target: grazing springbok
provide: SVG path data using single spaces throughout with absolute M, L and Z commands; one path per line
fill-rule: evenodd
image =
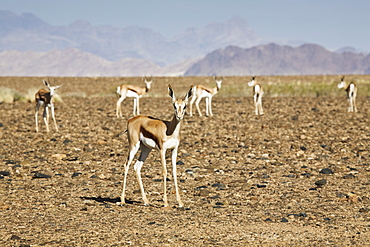
M 54 108 L 54 101 L 53 97 L 56 89 L 57 89 L 62 86 L 50 86 L 50 84 L 45 80 L 43 80 L 44 84 L 48 87 L 49 91 L 48 91 L 44 89 L 40 89 L 35 95 L 36 106 L 35 109 L 36 133 L 37 132 L 39 131 L 38 124 L 38 116 L 40 107 L 44 108 L 43 114 L 43 118 L 46 126 L 46 131 L 49 132 L 49 128 L 48 124 L 49 120 L 49 114 L 48 110 L 50 107 L 52 117 L 56 131 L 59 131 L 58 128 L 55 117 Z
M 347 99 L 349 103 L 348 113 L 349 112 L 357 112 L 356 102 L 357 90 L 357 85 L 353 82 L 352 82 L 347 86 L 346 82 L 344 80 L 345 77 L 343 75 L 341 78 L 341 81 L 337 86 L 339 89 L 344 88 L 347 94 Z
M 164 196 L 163 194 L 164 207 L 168 207 L 167 194 L 167 189 L 166 182 L 167 176 L 166 159 L 165 155 L 167 149 L 172 149 L 172 161 L 173 177 L 176 193 L 176 197 L 180 207 L 184 207 L 181 201 L 177 181 L 176 161 L 179 143 L 180 143 L 180 125 L 185 113 L 185 109 L 188 102 L 189 97 L 191 97 L 193 85 L 183 99 L 176 99 L 173 91 L 170 85 L 168 85 L 169 94 L 172 98 L 174 110 L 174 115 L 172 121 L 167 121 L 161 120 L 151 117 L 139 115 L 128 120 L 127 127 L 129 149 L 127 161 L 124 166 L 125 171 L 123 185 L 123 189 L 121 197 L 121 204 L 125 204 L 125 193 L 127 176 L 130 164 L 131 164 L 135 155 L 140 148 L 141 152 L 140 155 L 134 166 L 136 173 L 142 196 L 145 205 L 149 205 L 149 202 L 146 196 L 143 185 L 140 172 L 144 162 L 153 148 L 159 151 L 162 168 Z
M 202 116 L 202 114 L 199 107 L 199 104 L 202 98 L 205 98 L 206 102 L 206 116 L 213 116 L 212 107 L 212 97 L 218 93 L 221 88 L 221 85 L 223 81 L 223 77 L 222 76 L 219 80 L 215 75 L 214 79 L 216 83 L 216 87 L 212 88 L 207 87 L 202 85 L 197 85 L 193 87 L 193 95 L 190 102 L 190 116 L 193 116 L 192 111 L 192 106 L 194 102 L 195 102 L 197 110 L 200 116 Z
M 264 93 L 261 85 L 257 83 L 256 84 L 255 77 L 254 75 L 249 83 L 248 81 L 248 86 L 253 87 L 254 100 L 255 108 L 255 114 L 258 115 L 262 115 L 264 114 L 262 106 L 262 97 Z
M 117 118 L 118 118 L 122 117 L 122 112 L 121 105 L 123 101 L 124 101 L 126 97 L 130 97 L 134 98 L 134 103 L 133 112 L 133 116 L 140 115 L 139 103 L 139 99 L 145 94 L 149 91 L 152 81 L 153 83 L 152 77 L 149 79 L 145 77 L 144 76 L 143 81 L 146 83 L 145 88 L 133 85 L 128 85 L 124 84 L 117 87 L 117 93 L 120 97 L 117 102 L 116 110 L 116 114 Z

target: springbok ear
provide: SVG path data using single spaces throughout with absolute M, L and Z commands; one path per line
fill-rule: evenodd
M 185 103 L 187 103 L 189 99 L 193 94 L 194 87 L 195 86 L 191 85 L 189 90 L 186 95 L 185 95 L 183 100 L 187 102 Z
M 176 101 L 176 97 L 175 96 L 172 88 L 170 84 L 168 86 L 168 90 L 169 94 L 173 101 L 173 102 Z
M 45 80 L 43 80 L 44 83 L 49 89 L 50 87 L 49 83 Z
M 60 86 L 55 86 L 54 89 L 57 89 L 63 86 L 64 85 L 58 85 Z

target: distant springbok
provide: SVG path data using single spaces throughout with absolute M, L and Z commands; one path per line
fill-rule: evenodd
M 212 107 L 212 97 L 218 93 L 221 88 L 221 85 L 223 81 L 223 77 L 222 76 L 219 80 L 215 75 L 214 79 L 216 83 L 216 87 L 212 88 L 207 87 L 202 85 L 198 85 L 193 87 L 193 95 L 190 102 L 190 116 L 193 116 L 192 110 L 192 106 L 194 102 L 195 102 L 197 110 L 200 116 L 202 116 L 202 114 L 199 107 L 199 104 L 202 98 L 205 98 L 206 102 L 206 116 L 213 116 Z
M 255 114 L 258 115 L 262 115 L 264 114 L 262 106 L 262 97 L 264 93 L 261 85 L 257 83 L 256 84 L 255 77 L 254 75 L 249 83 L 248 81 L 248 86 L 254 87 L 253 88 L 254 99 L 255 107 Z
M 149 79 L 145 77 L 143 79 L 146 85 L 145 88 L 133 85 L 128 85 L 124 84 L 117 87 L 117 94 L 121 96 L 120 97 L 117 102 L 116 109 L 116 114 L 117 118 L 118 118 L 122 117 L 122 113 L 121 104 L 125 99 L 126 97 L 130 97 L 134 98 L 134 103 L 133 112 L 133 116 L 140 115 L 139 100 L 142 96 L 148 92 L 151 86 L 152 81 L 153 83 L 152 77 Z
M 50 86 L 50 84 L 45 80 L 43 80 L 44 84 L 48 87 L 49 91 L 48 91 L 44 89 L 40 89 L 35 95 L 36 106 L 35 109 L 36 133 L 37 132 L 39 131 L 38 124 L 38 116 L 40 107 L 44 107 L 43 116 L 44 122 L 46 126 L 46 131 L 49 132 L 49 128 L 48 124 L 49 120 L 49 114 L 48 110 L 50 107 L 52 117 L 56 131 L 59 131 L 58 128 L 55 117 L 54 108 L 54 101 L 53 97 L 56 89 L 57 89 L 62 86 Z
M 339 89 L 344 88 L 347 94 L 347 99 L 349 103 L 348 113 L 349 112 L 357 112 L 356 102 L 357 90 L 357 85 L 353 82 L 352 82 L 347 86 L 346 82 L 344 80 L 345 77 L 343 75 L 341 78 L 341 81 L 337 86 Z

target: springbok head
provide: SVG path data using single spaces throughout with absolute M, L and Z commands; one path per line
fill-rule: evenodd
M 143 78 L 143 82 L 144 81 L 146 85 L 146 89 L 149 90 L 151 88 L 151 84 L 154 80 L 153 81 L 152 76 L 149 78 L 146 77 L 146 76 Z
M 218 89 L 222 88 L 221 87 L 221 83 L 222 84 L 224 78 L 223 77 L 219 78 L 216 76 L 214 76 L 214 79 L 216 83 Z
M 185 114 L 185 110 L 188 103 L 189 98 L 192 96 L 194 86 L 192 85 L 189 90 L 182 99 L 176 99 L 176 97 L 171 86 L 172 85 L 168 85 L 168 90 L 169 94 L 172 99 L 173 104 L 177 121 L 181 121 L 183 118 Z
M 48 87 L 50 94 L 51 97 L 53 97 L 56 89 L 60 88 L 62 85 L 56 86 L 51 86 L 49 82 L 45 80 L 43 80 L 44 84 Z
M 248 82 L 248 86 L 254 86 L 256 84 L 255 77 L 256 76 L 252 76 L 252 77 L 251 81 Z
M 341 79 L 341 81 L 337 86 L 339 89 L 347 87 L 346 86 L 346 84 L 344 80 L 345 76 L 342 76 Z

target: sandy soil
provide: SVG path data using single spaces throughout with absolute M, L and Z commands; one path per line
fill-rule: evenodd
M 346 112 L 347 103 L 344 97 L 326 98 L 264 98 L 265 116 L 255 116 L 251 97 L 215 97 L 213 103 L 214 117 L 185 116 L 182 126 L 182 137 L 178 158 L 178 176 L 184 208 L 177 207 L 169 161 L 168 191 L 170 207 L 162 208 L 162 180 L 158 152 L 152 151 L 142 170 L 143 181 L 151 206 L 144 206 L 132 167 L 129 174 L 126 205 L 119 206 L 123 175 L 123 167 L 127 154 L 126 119 L 132 116 L 132 99 L 125 102 L 125 119 L 115 118 L 115 96 L 100 97 L 63 97 L 64 103 L 56 103 L 56 115 L 61 132 L 46 133 L 42 122 L 40 134 L 34 131 L 34 105 L 29 103 L 0 104 L 0 234 L 0 246 L 195 246 L 261 246 L 297 246 L 350 245 L 365 246 L 370 244 L 370 97 L 358 98 L 359 113 Z M 141 101 L 141 113 L 169 120 L 173 114 L 171 97 L 144 97 Z M 177 97 L 186 92 L 180 86 L 173 86 Z M 318 183 L 325 178 L 324 186 Z M 201 106 L 204 112 L 204 101 Z

